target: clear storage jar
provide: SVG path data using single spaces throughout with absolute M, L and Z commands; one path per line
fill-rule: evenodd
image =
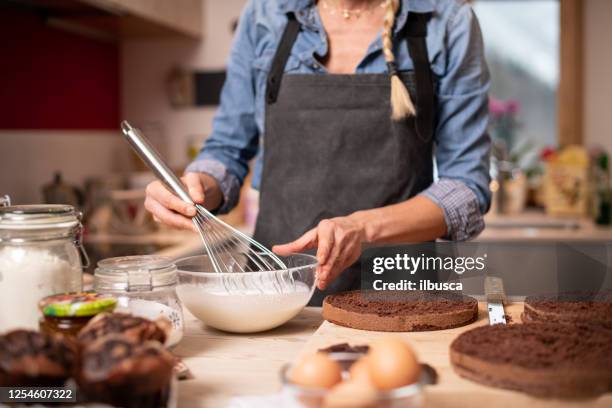
M 82 264 L 80 250 L 87 261 L 81 242 L 82 232 L 81 215 L 72 206 L 62 205 L 22 205 L 0 207 L 0 332 L 18 328 L 37 329 L 40 315 L 37 303 L 44 297 L 59 293 L 80 291 L 82 286 Z
M 170 347 L 174 346 L 182 339 L 184 328 L 182 305 L 176 293 L 177 278 L 176 267 L 172 261 L 166 257 L 151 255 L 109 258 L 98 262 L 94 278 L 94 288 L 97 293 L 113 295 L 117 300 L 116 312 L 126 312 L 153 320 L 161 316 L 166 318 L 172 323 L 172 330 L 166 343 Z

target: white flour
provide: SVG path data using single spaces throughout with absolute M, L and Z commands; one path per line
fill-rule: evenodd
M 69 291 L 78 291 L 81 287 L 81 270 L 74 267 L 67 261 L 43 249 L 24 246 L 8 246 L 0 249 L 0 332 L 18 328 L 38 329 L 38 322 L 41 315 L 37 305 L 40 299 L 49 295 Z
M 298 314 L 309 301 L 311 293 L 307 285 L 296 281 L 295 289 L 286 293 L 276 293 L 273 287 L 264 287 L 263 292 L 253 289 L 246 292 L 234 293 L 228 293 L 222 288 L 217 289 L 189 284 L 178 285 L 177 290 L 179 296 L 189 311 L 196 317 L 211 327 L 231 332 L 242 333 L 258 332 L 274 328 L 286 322 Z

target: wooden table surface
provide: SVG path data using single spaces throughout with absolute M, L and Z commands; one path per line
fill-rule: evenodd
M 279 391 L 280 385 L 278 373 L 284 363 L 293 361 L 301 354 L 315 351 L 320 348 L 342 342 L 354 344 L 365 344 L 384 334 L 345 328 L 323 321 L 320 308 L 306 308 L 293 320 L 280 328 L 264 333 L 248 335 L 234 335 L 207 328 L 187 312 L 185 337 L 175 351 L 188 365 L 196 378 L 179 382 L 179 407 L 225 407 L 232 396 L 271 394 Z M 420 360 L 429 364 L 437 370 L 439 377 L 439 384 L 425 388 L 425 407 L 444 407 L 471 406 L 549 408 L 556 407 L 612 407 L 612 393 L 594 400 L 573 402 L 538 399 L 519 393 L 482 386 L 458 377 L 451 368 L 448 356 L 449 343 L 460 333 L 478 325 L 489 324 L 485 305 L 480 303 L 479 320 L 471 325 L 460 328 L 431 332 L 401 333 L 415 348 Z M 506 307 L 506 312 L 511 315 L 513 321 L 519 322 L 523 304 L 516 303 Z
M 281 327 L 264 333 L 252 334 L 230 334 L 206 327 L 185 309 L 185 337 L 173 351 L 182 358 L 192 372 L 195 378 L 179 382 L 179 390 L 178 407 L 211 407 L 218 408 L 225 407 L 233 396 L 276 393 L 280 389 L 279 372 L 282 365 L 293 360 L 323 321 L 320 308 L 306 308 L 294 319 Z

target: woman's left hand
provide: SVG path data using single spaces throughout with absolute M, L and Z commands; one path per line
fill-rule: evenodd
M 296 240 L 287 244 L 277 245 L 272 248 L 274 252 L 282 256 L 305 251 L 317 247 L 316 255 L 319 265 L 317 269 L 318 287 L 321 290 L 325 289 L 338 275 L 357 260 L 361 253 L 361 244 L 364 240 L 365 232 L 361 223 L 351 216 L 347 216 L 323 220 L 315 227 Z

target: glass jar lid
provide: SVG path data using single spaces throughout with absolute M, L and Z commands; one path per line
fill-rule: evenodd
M 176 285 L 177 281 L 176 267 L 170 258 L 161 256 L 151 255 L 143 255 L 141 256 L 134 256 L 118 257 L 105 259 L 99 262 L 94 274 L 94 289 L 98 292 L 134 292 L 151 291 L 159 288 Z
M 14 206 L 0 207 L 0 230 L 32 230 L 55 229 L 61 229 L 72 228 L 80 224 L 80 214 L 74 207 L 67 205 L 18 205 Z

